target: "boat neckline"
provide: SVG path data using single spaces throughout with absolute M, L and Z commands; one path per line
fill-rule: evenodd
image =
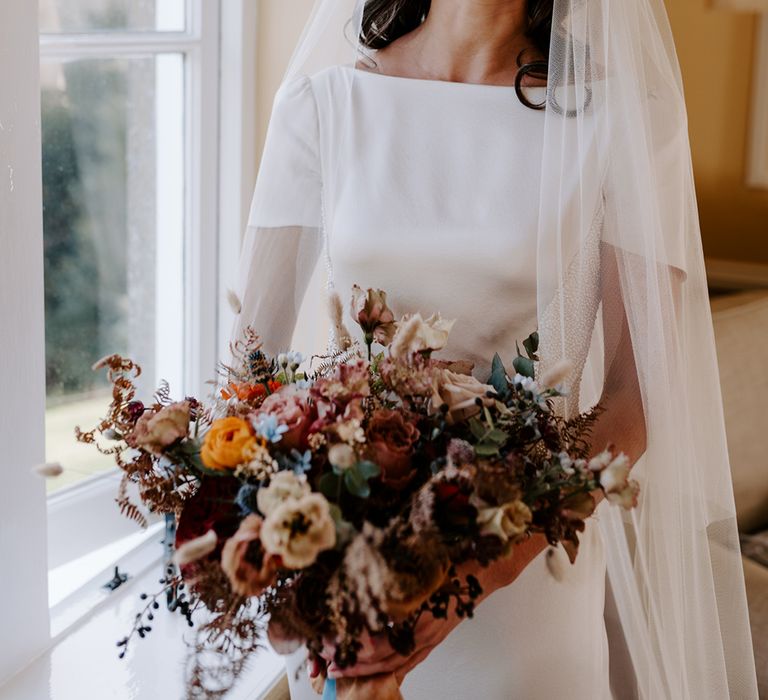
M 356 71 L 356 74 L 365 74 L 395 81 L 410 82 L 416 84 L 436 84 L 448 86 L 461 86 L 471 88 L 477 88 L 504 91 L 515 91 L 515 85 L 504 85 L 481 83 L 475 83 L 460 81 L 452 81 L 439 79 L 421 78 L 393 75 L 367 70 L 346 64 L 340 67 L 350 70 Z M 546 91 L 547 86 L 521 86 L 524 91 L 536 90 L 537 91 Z

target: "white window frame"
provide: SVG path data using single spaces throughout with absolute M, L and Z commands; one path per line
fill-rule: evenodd
M 184 393 L 203 397 L 227 342 L 233 316 L 225 301 L 227 289 L 233 287 L 242 231 L 247 218 L 257 165 L 256 126 L 256 68 L 257 0 L 187 0 L 187 29 L 183 32 L 126 32 L 108 36 L 101 34 L 42 35 L 39 41 L 42 58 L 109 57 L 139 53 L 184 53 L 186 62 L 185 111 L 186 168 L 185 213 L 186 232 L 185 247 L 185 356 Z M 53 568 L 136 533 L 138 527 L 119 514 L 114 501 L 120 474 L 114 469 L 62 490 L 48 498 L 49 569 Z M 87 573 L 83 577 L 104 575 L 102 565 Z M 64 607 L 59 601 L 55 607 L 58 612 Z
M 0 40 L 6 60 L 0 62 L 0 236 L 8 253 L 0 258 L 0 316 L 4 325 L 0 341 L 0 394 L 4 399 L 0 412 L 0 440 L 4 446 L 2 461 L 3 487 L 0 497 L 2 520 L 0 528 L 0 612 L 6 630 L 0 658 L 0 684 L 44 649 L 49 637 L 45 604 L 45 493 L 43 483 L 29 472 L 31 467 L 44 459 L 44 409 L 45 387 L 43 305 L 43 263 L 39 67 L 35 45 L 37 29 L 37 3 L 0 3 Z

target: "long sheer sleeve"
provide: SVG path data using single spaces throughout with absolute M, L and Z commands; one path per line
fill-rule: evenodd
M 266 352 L 273 355 L 289 347 L 301 306 L 322 250 L 322 184 L 317 110 L 309 78 L 302 76 L 284 84 L 276 94 L 240 257 L 237 292 L 241 307 L 231 335 L 233 340 L 240 338 L 246 326 L 260 334 Z

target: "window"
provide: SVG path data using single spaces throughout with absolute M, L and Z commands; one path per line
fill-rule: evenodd
M 234 22 L 230 15 L 244 4 L 205 0 L 40 0 L 46 355 L 46 459 L 63 463 L 65 475 L 49 482 L 49 570 L 54 571 L 135 532 L 137 527 L 118 513 L 113 503 L 118 477 L 111 461 L 76 443 L 72 428 L 96 425 L 109 399 L 105 378 L 89 369 L 103 355 L 117 352 L 137 359 L 144 369 L 142 390 L 148 397 L 161 378 L 169 381 L 173 395 L 199 394 L 214 371 L 222 323 L 219 287 L 220 248 L 236 256 L 241 222 L 230 214 L 225 231 L 219 224 L 221 154 L 218 123 L 223 97 L 220 33 L 223 21 L 254 38 L 254 27 Z M 247 143 L 228 150 L 247 160 Z M 228 163 L 228 173 L 245 171 Z M 237 189 L 246 193 L 250 182 Z

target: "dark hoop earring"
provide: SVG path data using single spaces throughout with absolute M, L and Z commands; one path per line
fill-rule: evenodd
M 548 76 L 548 65 L 547 61 L 537 61 L 521 64 L 518 57 L 518 62 L 519 68 L 515 77 L 515 91 L 518 98 L 525 106 L 537 110 L 541 110 L 545 109 L 547 101 L 536 104 L 529 101 L 523 92 L 522 83 L 523 78 L 527 75 L 541 79 L 546 79 Z

